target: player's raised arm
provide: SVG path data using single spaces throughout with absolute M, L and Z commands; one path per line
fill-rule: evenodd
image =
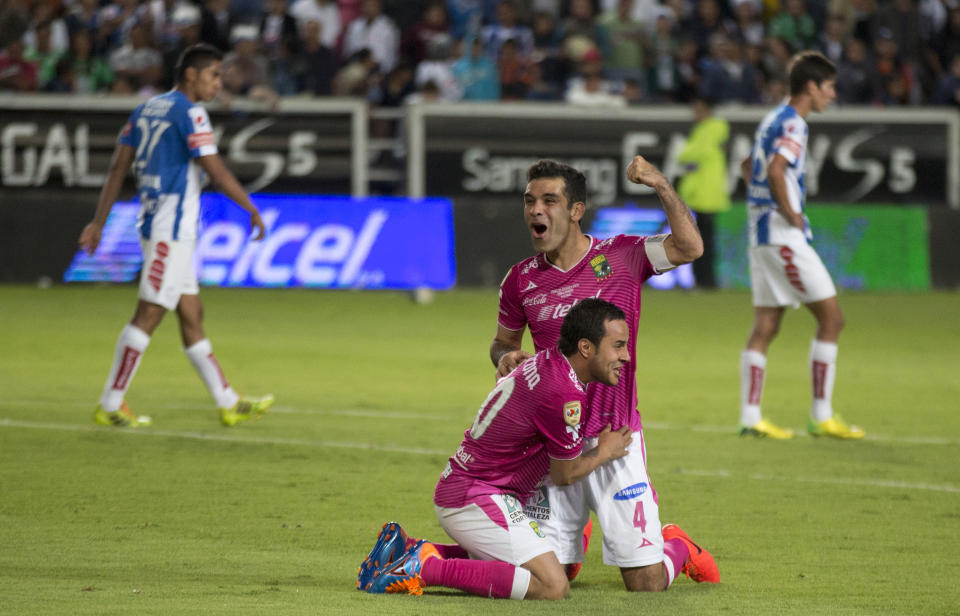
M 265 227 L 258 210 L 240 184 L 223 163 L 218 154 L 211 154 L 197 159 L 210 178 L 228 197 L 247 211 L 250 215 L 251 228 L 257 230 L 253 240 L 260 240 L 264 237 Z
M 532 355 L 521 349 L 523 330 L 511 330 L 498 324 L 497 332 L 491 344 L 490 351 L 490 357 L 497 370 L 498 379 L 508 374 L 521 363 Z
M 664 240 L 663 245 L 668 260 L 674 265 L 679 265 L 692 262 L 703 254 L 703 242 L 692 214 L 689 209 L 660 170 L 638 154 L 627 169 L 627 177 L 631 182 L 648 186 L 655 189 L 666 214 L 671 230 L 671 235 Z
M 134 148 L 124 144 L 118 144 L 113 153 L 110 164 L 107 179 L 100 193 L 94 218 L 82 231 L 78 241 L 79 246 L 89 255 L 93 255 L 99 244 L 103 227 L 108 217 L 109 213 L 119 194 L 125 177 L 129 170 L 134 157 Z

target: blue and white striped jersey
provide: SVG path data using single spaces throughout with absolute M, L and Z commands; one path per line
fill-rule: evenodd
M 767 171 L 768 166 L 774 155 L 779 153 L 788 163 L 785 173 L 788 200 L 794 211 L 803 213 L 806 195 L 805 177 L 806 149 L 808 130 L 806 122 L 790 104 L 782 104 L 767 114 L 756 131 L 752 153 L 752 169 L 747 201 L 750 238 L 750 246 L 767 245 L 794 245 L 807 242 L 811 237 L 809 228 L 805 231 L 793 226 L 777 212 L 777 205 L 771 193 Z
M 134 169 L 141 206 L 138 218 L 138 228 L 142 238 L 154 240 L 188 240 L 197 238 L 197 232 L 202 171 L 194 158 L 218 153 L 208 115 L 204 108 L 191 102 L 182 92 L 175 89 L 150 99 L 135 109 L 123 129 L 118 141 L 135 149 Z

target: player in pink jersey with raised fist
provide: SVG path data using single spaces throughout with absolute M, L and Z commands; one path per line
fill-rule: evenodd
M 542 159 L 528 169 L 523 214 L 537 254 L 513 266 L 501 283 L 498 328 L 489 353 L 500 376 L 512 370 L 530 354 L 520 349 L 524 330 L 529 326 L 536 351 L 556 345 L 563 316 L 582 300 L 595 297 L 612 302 L 624 310 L 631 331 L 637 332 L 641 310 L 641 286 L 646 279 L 697 259 L 702 253 L 702 240 L 690 211 L 664 176 L 651 162 L 637 155 L 626 171 L 629 181 L 656 189 L 673 233 L 648 237 L 620 235 L 601 241 L 583 233 L 580 224 L 587 207 L 586 176 L 569 165 Z M 527 515 L 535 519 L 554 544 L 555 553 L 572 580 L 583 560 L 585 549 L 584 530 L 590 522 L 590 510 L 595 511 L 603 531 L 603 562 L 620 568 L 626 588 L 633 591 L 664 591 L 681 571 L 698 581 L 719 582 L 719 574 L 714 559 L 673 524 L 661 528 L 657 495 L 648 476 L 636 381 L 636 332 L 628 341 L 631 369 L 625 371 L 616 387 L 592 385 L 587 389 L 587 407 L 591 410 L 583 430 L 585 452 L 594 446 L 601 429 L 609 423 L 615 430 L 627 426 L 634 434 L 628 455 L 599 467 L 585 479 L 565 487 L 547 481 L 527 504 Z

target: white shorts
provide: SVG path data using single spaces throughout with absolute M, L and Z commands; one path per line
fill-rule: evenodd
M 175 310 L 182 295 L 198 295 L 198 281 L 193 260 L 195 240 L 176 241 L 156 240 L 141 240 L 141 247 L 144 258 L 139 287 L 139 298 L 144 301 L 162 306 L 169 310 Z
M 664 556 L 657 498 L 647 473 L 642 432 L 635 432 L 627 456 L 606 463 L 585 478 L 570 486 L 555 486 L 547 480 L 545 489 L 529 501 L 527 507 L 528 515 L 536 517 L 550 540 L 560 562 L 566 564 L 583 561 L 582 531 L 588 520 L 591 509 L 596 512 L 603 534 L 603 559 L 605 564 L 625 568 L 652 565 L 663 561 Z M 597 438 L 585 440 L 583 451 L 588 451 L 596 446 Z
M 538 523 L 525 515 L 520 501 L 512 495 L 490 495 L 486 505 L 487 511 L 475 502 L 460 508 L 446 508 L 435 506 L 437 518 L 444 531 L 474 559 L 502 561 L 518 566 L 552 550 L 552 544 L 546 538 Z M 495 516 L 501 523 L 494 521 Z
M 836 289 L 829 273 L 815 250 L 807 243 L 790 246 L 764 245 L 749 248 L 749 257 L 753 305 L 757 307 L 779 307 L 790 306 L 795 308 L 802 304 L 808 304 L 820 301 L 837 295 Z

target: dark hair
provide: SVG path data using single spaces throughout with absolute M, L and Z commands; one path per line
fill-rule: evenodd
M 200 71 L 204 69 L 213 62 L 222 60 L 223 56 L 222 52 L 214 46 L 204 43 L 199 43 L 186 48 L 180 55 L 175 69 L 176 79 L 178 83 L 184 82 L 186 69 L 192 67 Z
M 530 166 L 527 171 L 527 182 L 542 178 L 562 178 L 564 182 L 564 195 L 568 200 L 568 209 L 576 202 L 586 202 L 587 195 L 586 188 L 586 179 L 583 173 L 566 164 L 551 160 L 543 159 Z
M 809 81 L 813 81 L 818 87 L 825 81 L 836 78 L 837 72 L 834 63 L 821 53 L 813 51 L 801 51 L 793 56 L 788 65 L 790 92 L 791 96 L 803 93 Z
M 577 351 L 579 339 L 587 339 L 597 347 L 606 333 L 606 322 L 613 320 L 625 320 L 625 313 L 614 304 L 598 298 L 587 298 L 575 304 L 564 318 L 558 343 L 560 351 L 568 357 Z

